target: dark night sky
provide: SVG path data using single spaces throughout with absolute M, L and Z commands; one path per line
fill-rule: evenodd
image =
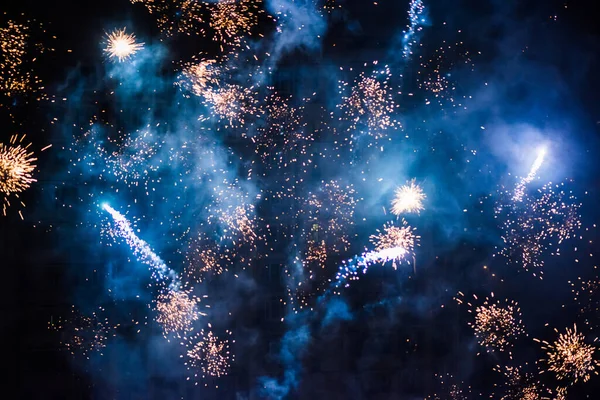
M 252 267 L 215 278 L 206 285 L 217 329 L 230 329 L 237 340 L 231 351 L 237 356 L 228 376 L 193 385 L 180 364 L 176 340 L 166 345 L 155 322 L 147 323 L 139 335 L 129 321 L 153 317 L 145 303 L 147 276 L 125 246 L 100 243 L 100 226 L 107 221 L 92 205 L 100 199 L 126 205 L 137 193 L 116 190 L 91 172 L 76 172 L 70 147 L 77 126 L 82 126 L 102 107 L 111 110 L 106 118 L 124 130 L 135 130 L 146 122 L 199 127 L 195 112 L 202 107 L 181 96 L 172 88 L 174 61 L 189 60 L 200 51 L 215 56 L 219 50 L 208 38 L 180 36 L 160 41 L 161 33 L 143 6 L 124 0 L 89 2 L 26 0 L 3 6 L 6 19 L 19 19 L 20 12 L 44 24 L 47 32 L 39 37 L 56 49 L 37 59 L 34 70 L 45 83 L 44 92 L 64 102 L 34 101 L 31 96 L 1 97 L 2 142 L 14 132 L 26 132 L 35 152 L 51 142 L 54 147 L 39 155 L 37 181 L 25 194 L 24 222 L 13 209 L 0 222 L 0 239 L 4 287 L 0 292 L 5 392 L 32 399 L 256 399 L 260 398 L 387 399 L 419 399 L 444 390 L 434 375 L 449 373 L 473 391 L 469 398 L 487 398 L 502 379 L 492 368 L 498 364 L 532 366 L 543 354 L 532 338 L 553 339 L 552 327 L 583 326 L 589 340 L 600 334 L 597 313 L 579 314 L 568 281 L 597 278 L 595 241 L 600 183 L 597 157 L 600 121 L 600 47 L 597 8 L 593 1 L 425 1 L 429 20 L 414 58 L 460 39 L 473 57 L 474 71 L 452 70 L 457 98 L 464 95 L 469 109 L 422 107 L 425 96 L 416 83 L 419 62 L 403 62 L 397 36 L 406 24 L 407 1 L 380 0 L 377 8 L 367 1 L 345 0 L 342 11 L 329 16 L 322 43 L 317 49 L 296 48 L 302 39 L 294 38 L 274 69 L 272 85 L 298 99 L 314 92 L 318 101 L 305 109 L 310 127 L 318 125 L 317 149 L 332 147 L 333 138 L 319 123 L 340 100 L 333 82 L 344 77 L 338 66 L 361 68 L 364 63 L 379 59 L 392 67 L 403 128 L 381 155 L 371 148 L 322 161 L 304 176 L 306 183 L 298 192 L 314 191 L 322 180 L 338 179 L 354 184 L 362 201 L 357 205 L 350 249 L 328 259 L 326 271 L 333 277 L 338 265 L 369 245 L 369 236 L 391 218 L 379 211 L 388 206 L 394 187 L 413 177 L 424 185 L 430 203 L 421 216 L 408 219 L 422 237 L 416 252 L 416 275 L 412 266 L 376 268 L 346 291 L 339 302 L 313 300 L 314 313 L 284 324 L 279 320 L 288 314 L 279 301 L 287 293 L 284 273 L 299 242 L 293 236 L 291 209 L 303 206 L 291 200 L 256 202 L 262 226 L 278 226 L 251 256 Z M 493 212 L 492 193 L 512 175 L 525 175 L 538 137 L 513 132 L 532 128 L 552 141 L 552 167 L 542 170 L 541 183 L 573 180 L 569 187 L 583 203 L 581 238 L 566 241 L 559 257 L 546 257 L 544 281 L 494 256 L 500 233 Z M 148 203 L 138 202 L 126 209 L 139 219 L 140 231 L 169 265 L 181 265 L 186 247 L 172 238 L 183 231 L 180 225 L 160 225 L 175 215 L 194 231 L 208 228 L 198 221 L 209 185 L 176 198 L 171 185 L 163 183 Z M 516 343 L 513 359 L 479 348 L 467 323 L 469 314 L 452 299 L 459 292 L 519 300 L 528 334 Z M 108 77 L 112 64 L 100 54 L 104 32 L 125 25 L 152 49 L 167 49 L 158 62 L 138 73 L 144 88 L 117 101 L 107 93 L 127 90 Z M 61 346 L 61 334 L 48 329 L 48 322 L 69 313 L 73 304 L 85 313 L 102 306 L 111 320 L 122 324 L 101 355 L 74 357 Z M 214 122 L 207 139 L 226 155 L 228 172 L 243 180 L 254 152 L 238 130 L 218 129 Z M 568 399 L 593 398 L 600 388 L 600 378 L 594 376 L 589 383 L 574 385 Z M 281 170 L 250 182 L 251 190 L 268 190 L 286 176 Z M 119 295 L 107 294 L 113 271 L 128 278 Z M 170 170 L 159 174 L 168 183 L 183 167 L 172 162 Z M 265 20 L 258 30 L 269 40 L 274 24 Z M 550 373 L 540 377 L 549 388 L 557 385 Z M 347 308 L 351 316 L 335 318 L 336 307 Z M 269 378 L 281 385 L 278 389 L 263 390 Z M 194 205 L 179 214 L 173 210 L 186 201 Z M 293 337 L 310 331 L 308 342 Z M 282 347 L 296 355 L 286 359 Z M 283 209 L 285 217 L 275 220 L 275 214 Z M 477 149 L 476 159 L 465 149 Z M 248 74 L 238 65 L 240 77 Z M 286 5 L 291 0 L 271 0 Z

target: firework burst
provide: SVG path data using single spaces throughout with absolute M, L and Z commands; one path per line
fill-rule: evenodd
M 526 270 L 534 268 L 534 274 L 542 278 L 544 261 L 542 256 L 549 248 L 553 249 L 552 255 L 560 255 L 559 245 L 564 241 L 572 237 L 581 227 L 581 217 L 578 213 L 582 203 L 577 203 L 575 196 L 561 189 L 565 183 L 558 185 L 545 185 L 531 195 L 524 194 L 522 201 L 497 206 L 495 212 L 497 218 L 503 221 L 502 227 L 504 232 L 502 236 L 505 246 L 499 251 L 499 255 L 506 257 L 510 263 L 521 265 Z
M 191 331 L 193 322 L 199 319 L 199 316 L 206 316 L 206 314 L 198 311 L 198 306 L 199 300 L 188 291 L 184 290 L 170 290 L 165 293 L 159 294 L 156 303 L 156 308 L 157 314 L 156 321 L 163 327 L 163 331 L 165 338 L 171 333 L 181 333 Z
M 474 331 L 480 345 L 486 347 L 488 352 L 494 350 L 503 351 L 508 348 L 513 346 L 513 340 L 526 333 L 522 322 L 520 309 L 515 301 L 510 301 L 506 300 L 502 301 L 494 299 L 494 292 L 479 305 L 467 301 L 468 312 L 474 315 L 474 321 L 467 323 Z M 454 299 L 460 304 L 464 303 L 464 294 L 459 291 L 459 296 Z M 480 302 L 477 296 L 473 294 L 474 302 Z
M 37 159 L 33 157 L 33 153 L 27 150 L 31 144 L 21 145 L 26 135 L 19 136 L 13 135 L 10 139 L 8 146 L 0 142 L 0 192 L 3 197 L 3 213 L 6 217 L 6 210 L 10 203 L 10 196 L 18 198 L 19 194 L 30 187 L 31 183 L 37 181 L 31 176 L 36 167 L 34 163 Z
M 395 248 L 400 248 L 404 249 L 406 253 L 413 253 L 415 245 L 419 245 L 420 236 L 415 235 L 416 228 L 413 228 L 408 225 L 407 221 L 402 220 L 401 226 L 395 226 L 392 222 L 384 224 L 383 231 L 377 230 L 377 234 L 371 235 L 370 238 L 371 243 L 375 246 L 375 251 L 383 251 Z M 396 269 L 396 260 L 394 260 L 393 265 Z M 397 261 L 399 261 L 404 258 L 404 254 L 403 257 Z
M 115 30 L 107 34 L 106 40 L 107 44 L 104 51 L 110 59 L 117 60 L 122 63 L 127 60 L 143 48 L 144 43 L 140 43 L 136 42 L 135 34 L 127 34 L 125 28 Z
M 568 381 L 572 384 L 581 380 L 585 383 L 590 379 L 592 374 L 598 375 L 597 367 L 600 367 L 600 361 L 594 359 L 594 354 L 596 350 L 594 345 L 585 343 L 585 336 L 581 333 L 576 331 L 578 326 L 574 325 L 573 329 L 567 328 L 565 333 L 560 333 L 555 328 L 555 332 L 559 334 L 558 339 L 552 343 L 537 339 L 533 339 L 537 342 L 542 344 L 542 349 L 547 352 L 547 359 L 540 361 L 545 361 L 548 366 L 548 371 L 554 372 L 559 380 L 564 380 Z
M 392 202 L 392 213 L 398 216 L 404 213 L 419 213 L 424 209 L 423 202 L 426 197 L 421 187 L 415 183 L 415 178 L 405 185 L 402 186 L 396 189 L 394 198 Z
M 201 330 L 198 334 L 188 338 L 182 344 L 187 350 L 185 356 L 185 364 L 189 370 L 193 372 L 196 379 L 200 373 L 203 378 L 212 377 L 221 377 L 227 375 L 234 357 L 229 348 L 229 339 L 220 339 L 210 331 Z M 230 336 L 231 332 L 226 330 L 226 335 Z M 199 368 L 200 372 L 196 372 Z
M 216 64 L 216 60 L 209 59 L 191 63 L 185 66 L 177 83 L 181 87 L 197 96 L 202 96 L 206 94 L 208 89 L 218 84 L 218 77 L 220 73 L 219 67 Z

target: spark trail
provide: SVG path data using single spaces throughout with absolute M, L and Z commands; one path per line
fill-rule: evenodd
M 409 24 L 406 31 L 404 31 L 402 40 L 403 46 L 403 56 L 406 58 L 410 57 L 413 53 L 413 48 L 418 42 L 418 33 L 422 31 L 423 25 L 426 21 L 424 14 L 425 10 L 425 6 L 422 0 L 411 0 L 408 13 L 409 15 Z
M 384 263 L 391 261 L 402 260 L 408 252 L 408 250 L 402 247 L 394 247 L 381 250 L 365 252 L 347 261 L 340 266 L 336 278 L 335 287 L 337 288 L 350 286 L 348 280 L 359 280 L 359 271 L 365 274 L 370 266 L 375 263 Z
M 512 200 L 516 202 L 522 201 L 524 194 L 527 183 L 528 184 L 534 179 L 539 169 L 543 163 L 545 158 L 547 148 L 543 147 L 538 150 L 538 154 L 527 176 L 520 181 L 516 186 Z
M 149 245 L 135 234 L 130 223 L 125 216 L 120 213 L 106 203 L 102 203 L 102 208 L 111 215 L 115 223 L 115 236 L 120 237 L 124 239 L 140 262 L 148 265 L 151 269 L 153 278 L 160 282 L 170 280 L 169 289 L 177 292 L 181 286 L 179 276 L 165 264 L 160 257 L 155 254 Z

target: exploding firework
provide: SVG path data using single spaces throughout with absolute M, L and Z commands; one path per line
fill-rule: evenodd
M 197 96 L 202 96 L 206 94 L 206 91 L 214 86 L 218 84 L 218 76 L 220 72 L 219 68 L 216 64 L 216 60 L 208 59 L 210 60 L 202 60 L 198 62 L 191 63 L 184 67 L 180 78 L 177 84 L 188 91 Z
M 413 253 L 415 245 L 418 245 L 420 237 L 415 234 L 415 228 L 410 227 L 406 221 L 402 220 L 401 226 L 395 226 L 392 222 L 384 224 L 382 233 L 382 231 L 377 230 L 377 234 L 370 236 L 370 239 L 374 246 L 376 251 L 383 251 L 396 248 L 401 248 L 405 250 L 405 253 Z M 396 269 L 396 260 L 394 260 L 393 265 Z M 404 253 L 403 256 L 397 260 L 402 260 L 404 257 Z
M 547 351 L 547 359 L 540 361 L 545 361 L 548 366 L 548 371 L 554 372 L 559 380 L 564 380 L 568 381 L 572 384 L 580 380 L 587 382 L 590 378 L 592 373 L 598 375 L 597 367 L 600 366 L 600 362 L 594 359 L 594 354 L 596 350 L 594 345 L 585 343 L 585 336 L 581 333 L 576 331 L 578 326 L 574 325 L 573 329 L 567 328 L 565 333 L 559 333 L 557 329 L 554 331 L 560 335 L 555 342 L 551 343 L 537 339 L 533 339 L 537 342 L 542 344 L 542 349 Z
M 198 377 L 198 372 L 194 372 L 199 368 L 203 378 L 210 377 L 219 377 L 227 375 L 231 364 L 235 358 L 230 352 L 228 339 L 220 339 L 210 331 L 201 330 L 198 334 L 189 338 L 181 344 L 187 348 L 185 366 L 194 373 L 194 377 Z M 226 335 L 231 335 L 231 331 L 226 331 Z
M 352 138 L 359 138 L 353 131 L 365 132 L 376 140 L 387 137 L 386 130 L 401 125 L 394 118 L 394 113 L 398 106 L 395 103 L 389 85 L 391 74 L 389 67 L 385 66 L 382 70 L 377 70 L 368 75 L 361 73 L 352 86 L 349 95 L 345 95 L 346 88 L 349 84 L 342 81 L 339 85 L 340 93 L 342 96 L 342 103 L 338 107 L 342 109 L 346 118 L 350 123 L 348 130 L 352 131 Z M 363 126 L 367 127 L 365 131 L 359 129 Z
M 256 112 L 256 101 L 254 97 L 254 93 L 252 88 L 229 84 L 219 88 L 213 88 L 204 91 L 204 97 L 206 101 L 212 108 L 213 112 L 221 118 L 229 122 L 230 126 L 239 126 L 244 125 L 246 116 Z
M 38 23 L 34 20 L 30 20 L 19 22 L 10 20 L 0 27 L 0 92 L 10 96 L 27 92 L 37 92 L 37 100 L 44 99 L 48 99 L 46 95 L 40 92 L 43 88 L 41 79 L 35 75 L 33 68 L 34 63 L 39 59 L 41 54 L 52 49 L 34 41 L 35 33 L 46 33 L 43 25 Z
M 524 326 L 522 322 L 520 309 L 515 301 L 510 301 L 506 300 L 502 301 L 494 299 L 494 292 L 479 305 L 467 301 L 468 312 L 474 315 L 474 321 L 467 323 L 472 327 L 480 345 L 486 347 L 489 352 L 495 350 L 502 351 L 513 346 L 513 341 L 519 336 L 525 334 Z M 459 304 L 463 304 L 464 293 L 459 292 L 459 297 L 454 298 Z M 479 302 L 478 296 L 473 295 L 475 302 Z
M 30 187 L 31 183 L 36 180 L 31 176 L 36 167 L 34 163 L 37 159 L 33 157 L 33 153 L 28 151 L 30 144 L 23 146 L 21 145 L 26 135 L 19 136 L 13 135 L 10 139 L 8 146 L 0 142 L 0 192 L 3 197 L 3 213 L 6 217 L 6 210 L 10 203 L 10 197 L 13 196 L 17 198 L 20 193 Z
M 204 246 L 196 246 L 194 242 L 193 242 L 186 257 L 188 261 L 188 264 L 186 268 L 186 275 L 192 279 L 199 283 L 203 281 L 207 274 L 219 275 L 223 273 L 224 269 L 221 264 L 221 255 L 218 251 L 218 249 L 213 250 L 213 248 Z
M 404 213 L 418 213 L 424 209 L 423 202 L 426 197 L 421 187 L 415 183 L 415 179 L 398 188 L 395 193 L 395 196 L 392 202 L 392 213 L 398 216 Z
M 206 316 L 206 314 L 198 311 L 198 306 L 199 300 L 188 291 L 184 290 L 170 290 L 165 293 L 160 294 L 157 299 L 156 304 L 157 317 L 156 320 L 162 327 L 165 338 L 171 333 L 184 333 L 191 330 L 193 322 L 199 319 L 199 316 Z
M 121 62 L 125 61 L 143 48 L 144 43 L 140 43 L 136 42 L 135 34 L 129 34 L 125 32 L 126 28 L 114 30 L 112 33 L 107 33 L 107 45 L 104 50 L 110 59 L 115 59 Z
M 419 244 L 420 236 L 416 236 L 414 232 L 416 228 L 411 228 L 403 219 L 401 228 L 394 226 L 393 223 L 385 224 L 382 232 L 377 229 L 377 234 L 370 237 L 371 242 L 375 244 L 376 250 L 363 253 L 342 263 L 338 270 L 334 284 L 335 288 L 348 287 L 350 283 L 348 281 L 360 280 L 359 272 L 365 274 L 370 266 L 375 263 L 384 263 L 391 261 L 395 270 L 398 263 L 406 259 L 408 255 L 413 254 L 414 246 Z
M 258 14 L 263 11 L 259 9 L 260 1 L 254 0 L 219 0 L 214 4 L 214 8 L 211 13 L 210 27 L 215 31 L 214 39 L 222 44 L 232 45 L 240 45 L 243 34 L 250 34 L 253 28 L 258 22 Z
M 575 196 L 562 190 L 556 190 L 563 187 L 565 183 L 558 185 L 545 185 L 535 193 L 531 195 L 524 194 L 522 201 L 497 206 L 495 211 L 496 217 L 503 221 L 502 227 L 504 232 L 502 238 L 505 245 L 498 253 L 505 257 L 512 263 L 520 265 L 526 270 L 533 268 L 537 269 L 540 278 L 542 278 L 544 261 L 542 256 L 549 247 L 555 250 L 550 255 L 560 255 L 560 250 L 557 246 L 574 235 L 581 227 L 581 218 L 578 213 L 581 203 L 577 203 Z M 534 269 L 534 275 L 538 274 Z

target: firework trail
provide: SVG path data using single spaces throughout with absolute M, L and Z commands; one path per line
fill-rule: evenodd
M 406 58 L 410 57 L 413 53 L 413 46 L 417 44 L 417 34 L 422 31 L 423 25 L 426 21 L 424 14 L 425 10 L 424 4 L 422 0 L 411 0 L 408 13 L 409 17 L 409 25 L 407 25 L 407 30 L 403 32 L 403 36 L 402 40 L 403 46 L 403 56 Z
M 543 147 L 538 150 L 538 155 L 531 168 L 530 171 L 526 177 L 522 179 L 516 187 L 514 193 L 512 200 L 515 202 L 520 202 L 523 198 L 526 186 L 529 183 L 534 179 L 539 169 L 543 163 L 545 158 L 547 148 Z
M 165 281 L 170 280 L 169 289 L 177 292 L 181 285 L 181 281 L 175 272 L 166 266 L 162 259 L 154 253 L 149 245 L 135 234 L 130 223 L 125 216 L 124 216 L 109 205 L 105 203 L 101 207 L 112 216 L 115 223 L 115 236 L 120 237 L 124 239 L 140 262 L 148 265 L 151 269 L 153 278 L 159 281 Z
M 375 263 L 385 263 L 389 261 L 403 260 L 408 253 L 408 251 L 401 247 L 395 247 L 381 250 L 365 252 L 348 260 L 339 267 L 339 271 L 336 275 L 336 280 L 335 287 L 349 287 L 349 281 L 359 279 L 359 272 L 365 274 L 370 266 Z

